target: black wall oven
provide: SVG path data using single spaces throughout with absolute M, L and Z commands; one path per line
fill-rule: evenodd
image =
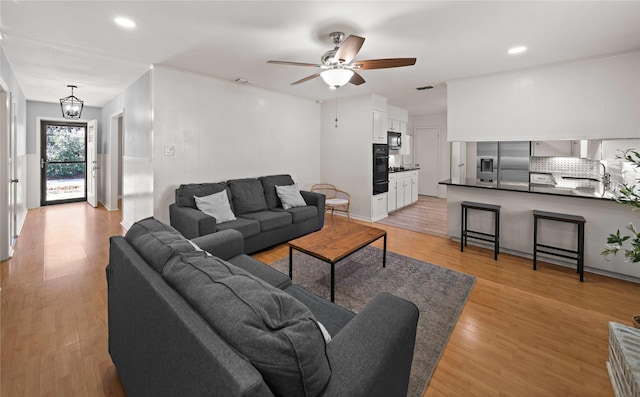
M 388 192 L 388 187 L 389 149 L 387 144 L 373 144 L 373 194 L 376 195 L 382 193 Z

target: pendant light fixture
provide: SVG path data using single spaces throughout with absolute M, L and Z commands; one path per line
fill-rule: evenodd
M 74 85 L 67 85 L 67 87 L 71 88 L 71 95 L 67 97 L 60 99 L 60 104 L 62 113 L 64 118 L 69 119 L 80 119 L 83 108 L 83 101 L 74 96 L 73 90 L 78 87 Z

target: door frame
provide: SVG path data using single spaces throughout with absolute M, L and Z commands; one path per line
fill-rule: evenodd
M 9 192 L 10 175 L 9 164 L 9 136 L 11 127 L 10 114 L 10 91 L 2 78 L 0 77 L 0 159 L 4 160 L 1 168 L 4 172 L 0 172 L 0 227 L 3 231 L 0 235 L 0 260 L 4 260 L 10 258 L 13 254 L 10 217 L 12 216 L 10 209 L 12 206 L 15 212 L 15 205 L 11 206 Z
M 37 181 L 30 182 L 30 186 L 38 191 L 37 204 L 34 208 L 38 208 L 42 206 L 42 193 L 41 189 L 42 183 L 42 174 L 40 166 L 41 154 L 42 131 L 41 130 L 42 121 L 69 123 L 69 120 L 61 117 L 36 116 L 36 155 L 37 163 L 33 166 L 37 166 L 38 172 L 35 172 L 31 175 L 36 176 Z M 89 123 L 91 119 L 74 119 L 73 123 Z
M 109 181 L 106 187 L 108 192 L 106 198 L 108 202 L 106 206 L 109 211 L 119 210 L 118 204 L 119 196 L 118 198 L 119 168 L 123 166 L 122 158 L 124 154 L 124 109 L 121 108 L 110 115 L 109 122 L 109 148 L 110 152 L 109 157 L 108 175 L 106 179 Z M 122 117 L 122 131 L 119 130 L 118 121 Z

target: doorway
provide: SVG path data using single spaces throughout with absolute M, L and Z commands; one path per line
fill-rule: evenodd
M 439 128 L 429 127 L 416 127 L 414 132 L 416 164 L 420 164 L 419 180 L 418 182 L 420 195 L 424 195 L 438 197 L 438 186 L 440 175 L 440 164 L 441 160 L 440 145 L 440 135 Z
M 87 201 L 87 123 L 51 121 L 41 120 L 41 206 L 82 201 Z

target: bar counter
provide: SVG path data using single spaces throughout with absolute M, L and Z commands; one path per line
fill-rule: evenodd
M 448 235 L 453 239 L 460 241 L 461 202 L 470 201 L 501 206 L 500 223 L 500 251 L 532 259 L 534 239 L 534 222 L 533 211 L 542 211 L 581 216 L 586 219 L 584 258 L 585 283 L 589 282 L 588 272 L 594 272 L 634 281 L 640 282 L 640 266 L 625 261 L 624 254 L 609 257 L 607 261 L 600 253 L 605 249 L 608 235 L 626 227 L 631 222 L 640 224 L 640 216 L 629 207 L 618 203 L 611 199 L 612 194 L 598 189 L 599 182 L 593 182 L 593 190 L 586 186 L 572 188 L 521 184 L 495 185 L 479 182 L 475 180 L 466 180 L 462 183 L 453 183 L 450 179 L 438 183 L 446 186 Z M 558 222 L 544 222 L 539 229 L 540 243 L 576 250 L 576 230 L 575 225 Z M 493 233 L 493 219 L 487 214 L 477 211 L 468 215 L 469 229 L 487 233 Z M 539 260 L 550 263 L 576 268 L 575 262 L 563 261 L 555 258 L 539 255 Z M 538 271 L 549 271 L 553 268 L 538 265 Z M 487 247 L 487 255 L 493 255 L 493 247 Z
M 577 197 L 581 198 L 596 199 L 611 201 L 613 194 L 609 191 L 605 191 L 600 182 L 594 183 L 588 187 L 584 186 L 580 187 L 566 187 L 549 185 L 533 184 L 502 183 L 498 184 L 493 183 L 481 182 L 475 179 L 467 179 L 462 183 L 457 183 L 453 182 L 449 179 L 438 183 L 442 185 L 453 186 L 459 186 L 484 189 L 488 189 L 506 191 L 531 193 Z

